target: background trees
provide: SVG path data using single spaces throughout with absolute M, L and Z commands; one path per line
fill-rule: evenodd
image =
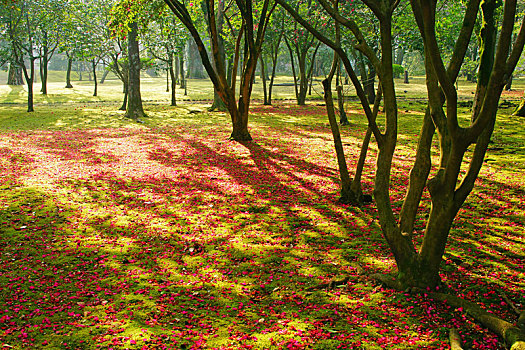
M 164 0 L 177 17 L 186 27 L 195 41 L 205 68 L 219 96 L 225 104 L 231 117 L 233 129 L 231 138 L 238 141 L 247 141 L 252 139 L 248 129 L 248 117 L 251 93 L 257 65 L 262 48 L 265 32 L 275 5 L 269 0 L 264 0 L 257 2 L 239 0 L 235 1 L 236 7 L 230 10 L 238 12 L 241 23 L 237 33 L 232 68 L 225 66 L 224 57 L 221 53 L 221 35 L 220 30 L 222 21 L 220 17 L 223 13 L 220 0 L 217 6 L 214 0 L 207 0 L 202 3 L 202 10 L 207 22 L 210 39 L 211 54 L 209 55 L 202 38 L 204 34 L 199 32 L 189 11 L 193 8 L 193 3 L 186 5 L 176 0 Z M 237 70 L 240 70 L 239 92 L 238 99 L 236 94 Z M 231 69 L 231 82 L 228 81 L 228 69 Z M 208 59 L 212 57 L 213 63 Z

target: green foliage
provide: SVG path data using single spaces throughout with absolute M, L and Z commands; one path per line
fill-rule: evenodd
M 402 65 L 394 64 L 393 67 L 393 73 L 395 78 L 400 78 L 403 74 L 405 70 L 405 69 Z

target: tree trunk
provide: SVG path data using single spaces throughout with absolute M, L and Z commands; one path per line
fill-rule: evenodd
M 268 88 L 268 95 L 267 99 L 268 105 L 271 105 L 272 103 L 272 92 L 275 78 L 276 74 L 276 68 L 277 56 L 274 60 L 272 57 L 272 71 Z
M 177 105 L 176 98 L 176 86 L 177 84 L 176 79 L 176 75 L 173 63 L 173 60 L 171 60 L 169 66 L 169 75 L 171 79 L 171 106 L 175 106 Z
M 43 95 L 47 95 L 47 86 L 48 70 L 49 52 L 48 39 L 48 35 L 47 31 L 43 31 L 43 54 L 42 56 L 40 69 L 41 73 L 41 91 Z
M 347 115 L 344 109 L 344 100 L 343 87 L 341 83 L 341 69 L 340 59 L 338 59 L 337 73 L 336 80 L 336 88 L 338 101 L 338 105 L 340 118 L 340 124 L 343 125 L 348 125 L 351 123 L 349 123 Z
M 188 77 L 194 78 L 201 79 L 205 77 L 204 68 L 199 57 L 199 52 L 194 40 L 190 39 L 188 41 Z
M 177 84 L 181 83 L 179 81 L 180 73 L 179 56 L 177 55 L 171 56 L 173 56 L 172 63 L 174 69 L 175 77 L 175 83 Z
M 83 70 L 83 66 L 81 62 L 77 62 L 77 73 L 79 77 L 79 81 L 82 81 L 83 80 L 83 76 L 82 72 Z
M 122 106 L 119 109 L 119 110 L 126 111 L 128 102 L 128 85 L 127 83 L 123 83 L 123 89 L 124 97 Z
M 333 76 L 336 70 L 336 66 L 338 66 L 338 57 L 335 52 L 331 70 L 327 78 L 322 81 L 324 93 L 324 98 L 328 117 L 334 141 L 334 143 L 340 176 L 341 184 L 341 195 L 338 202 L 345 203 L 358 204 L 358 200 L 351 190 L 351 181 L 345 157 L 344 150 L 342 143 L 339 129 L 336 118 L 331 88 Z M 337 29 L 337 33 L 336 37 L 339 38 L 339 30 Z
M 370 102 L 370 103 L 375 100 L 375 76 L 376 74 L 374 68 L 370 64 L 365 86 L 364 86 L 367 97 Z
M 179 60 L 180 84 L 180 88 L 184 89 L 184 95 L 187 95 L 187 86 L 186 88 L 187 83 L 186 78 L 186 74 L 184 70 L 184 58 L 182 54 L 179 56 Z
M 73 88 L 73 86 L 71 83 L 71 74 L 73 62 L 73 58 L 71 57 L 70 57 L 69 53 L 66 52 L 66 54 L 68 58 L 68 62 L 66 74 L 66 88 Z
M 128 98 L 126 110 L 126 117 L 137 121 L 141 118 L 146 117 L 143 109 L 140 88 L 140 76 L 141 64 L 139 55 L 138 30 L 138 26 L 135 21 L 130 24 L 131 31 L 128 34 L 128 55 L 129 61 L 128 74 L 129 78 L 128 85 Z
M 505 86 L 505 90 L 507 91 L 511 91 L 512 87 L 513 79 L 513 75 L 511 74 L 507 81 L 506 85 Z
M 395 63 L 398 65 L 403 65 L 404 56 L 405 54 L 405 50 L 403 48 L 399 47 L 396 51 L 396 56 Z
M 22 65 L 23 72 L 26 80 L 26 83 L 28 87 L 27 112 L 34 112 L 34 78 L 35 62 L 36 58 L 32 57 L 29 58 L 30 69 L 28 73 L 26 66 Z
M 294 87 L 296 99 L 299 105 L 299 93 L 298 82 L 294 60 L 293 50 L 289 42 L 285 36 L 285 43 L 287 47 L 289 52 L 291 65 L 293 78 L 294 80 Z
M 92 59 L 92 70 L 93 74 L 94 88 L 93 96 L 95 96 L 96 98 L 98 91 L 98 84 L 96 72 L 96 67 L 97 65 L 95 59 Z
M 303 54 L 298 55 L 299 77 L 299 86 L 298 84 L 299 90 L 297 100 L 297 104 L 301 106 L 306 104 L 306 98 L 308 90 L 308 82 L 306 69 L 306 52 Z
M 233 129 L 229 139 L 239 141 L 251 141 L 252 138 L 248 130 L 248 110 L 246 109 L 242 114 L 241 111 L 237 110 L 237 113 L 232 115 L 232 121 Z M 232 114 L 232 111 L 229 112 Z
M 263 103 L 264 105 L 268 105 L 272 104 L 268 101 L 268 94 L 266 76 L 265 61 L 264 63 L 263 55 L 260 55 L 260 71 L 263 88 Z
M 375 101 L 375 89 L 374 85 L 375 81 L 375 71 L 372 65 L 368 63 L 368 73 L 367 70 L 365 60 L 361 52 L 360 51 L 358 55 L 359 59 L 358 63 L 359 63 L 361 79 L 364 91 L 366 95 L 369 102 Z
M 169 86 L 170 84 L 170 68 L 168 68 L 170 67 L 166 68 L 166 92 L 169 92 L 170 90 Z
M 106 80 L 107 76 L 109 73 L 110 72 L 109 69 L 106 68 L 104 71 L 104 72 L 100 80 L 100 84 L 104 84 L 105 80 Z
M 23 85 L 23 79 L 22 68 L 14 62 L 10 62 L 8 72 L 8 77 L 7 84 L 10 85 L 16 86 L 17 85 Z

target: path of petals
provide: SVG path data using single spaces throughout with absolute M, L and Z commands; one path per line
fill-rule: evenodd
M 196 349 L 283 348 L 290 349 L 369 348 L 447 348 L 447 328 L 453 323 L 475 349 L 499 349 L 498 340 L 456 311 L 420 297 L 382 289 L 358 273 L 357 263 L 368 271 L 392 271 L 393 262 L 379 232 L 373 206 L 357 209 L 337 204 L 337 172 L 327 129 L 292 130 L 260 129 L 253 143 L 226 142 L 227 131 L 220 127 L 194 129 L 180 126 L 168 129 L 110 129 L 52 132 L 30 132 L 0 135 L 1 172 L 0 203 L 0 342 L 16 348 L 107 349 Z M 502 288 L 511 298 L 519 298 L 523 282 L 523 186 L 507 184 L 496 189 L 487 176 L 480 181 L 481 189 L 476 196 L 485 199 L 487 214 L 498 218 L 499 228 L 484 224 L 482 217 L 468 218 L 477 209 L 468 207 L 461 216 L 444 269 L 444 281 L 466 298 L 478 301 L 482 294 L 485 306 L 508 318 L 513 316 L 497 291 Z M 491 259 L 481 266 L 453 263 L 464 254 Z M 408 169 L 401 155 L 394 186 L 403 187 Z M 348 282 L 331 290 L 319 286 L 346 277 Z M 350 166 L 355 165 L 357 147 L 347 147 Z M 365 188 L 370 188 L 371 174 L 366 179 Z

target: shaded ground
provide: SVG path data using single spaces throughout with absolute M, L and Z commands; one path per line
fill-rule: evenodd
M 457 327 L 468 347 L 475 349 L 501 349 L 497 338 L 454 310 L 421 297 L 383 289 L 359 273 L 358 265 L 368 272 L 393 271 L 392 258 L 379 232 L 374 205 L 358 209 L 336 204 L 338 185 L 331 139 L 322 106 L 297 107 L 285 104 L 272 109 L 255 105 L 252 131 L 255 141 L 243 144 L 225 141 L 231 131 L 223 115 L 176 115 L 157 128 L 152 122 L 170 111 L 160 107 L 151 113 L 153 119 L 143 126 L 84 129 L 48 130 L 11 131 L 0 134 L 0 341 L 15 348 L 80 349 L 112 348 L 117 349 L 198 349 L 202 348 L 329 349 L 435 349 L 448 348 L 448 328 Z M 496 165 L 485 168 L 477 189 L 456 221 L 443 269 L 443 280 L 457 294 L 480 303 L 511 322 L 516 318 L 502 297 L 502 291 L 518 305 L 524 305 L 524 180 L 511 174 L 522 169 L 520 162 L 504 171 Z M 403 131 L 394 174 L 394 199 L 402 199 L 416 128 L 408 124 Z M 344 131 L 349 165 L 355 165 L 360 135 L 364 132 L 362 117 L 351 113 L 352 126 Z M 330 281 L 347 278 L 348 282 L 332 289 L 325 288 Z M 421 116 L 405 113 L 415 126 Z M 373 173 L 365 177 L 365 189 L 370 189 Z M 373 170 L 373 156 L 368 167 Z

